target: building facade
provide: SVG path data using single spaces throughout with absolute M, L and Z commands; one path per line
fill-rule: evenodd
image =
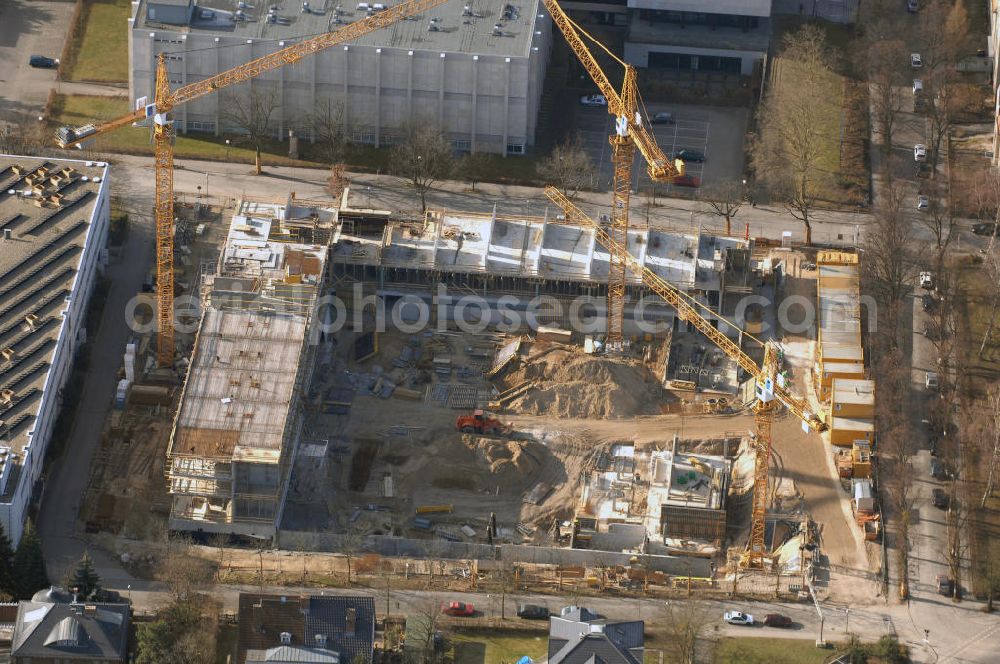
M 86 339 L 85 318 L 95 279 L 105 260 L 110 213 L 107 163 L 99 162 L 0 155 L 0 187 L 9 194 L 0 199 L 0 400 L 0 522 L 14 545 L 21 537 L 29 503 L 41 493 L 39 483 L 45 457 L 62 402 L 61 392 L 69 377 L 76 351 Z
M 235 99 L 255 93 L 275 102 L 271 132 L 281 139 L 291 130 L 306 141 L 315 139 L 313 117 L 333 110 L 353 142 L 382 146 L 398 141 L 406 124 L 435 123 L 456 150 L 522 155 L 535 141 L 536 120 L 551 43 L 551 22 L 538 0 L 517 3 L 512 0 L 451 0 L 441 6 L 341 46 L 334 46 L 296 63 L 266 73 L 242 85 L 200 98 L 174 109 L 177 132 L 201 131 L 219 135 L 240 131 L 227 114 Z M 134 4 L 129 33 L 131 96 L 152 98 L 157 56 L 166 52 L 171 88 L 195 82 L 313 36 L 359 20 L 382 5 L 363 3 L 334 8 L 332 2 L 301 3 L 266 15 L 263 3 L 256 3 L 257 9 L 241 9 L 237 0 L 201 0 L 186 14 L 176 7 L 176 0 L 141 0 Z

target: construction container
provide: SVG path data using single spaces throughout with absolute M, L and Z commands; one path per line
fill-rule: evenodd
M 875 510 L 875 502 L 871 480 L 867 479 L 859 479 L 854 481 L 853 490 L 853 505 L 857 514 L 874 514 Z
M 844 446 L 852 445 L 855 440 L 862 440 L 871 443 L 874 438 L 874 424 L 872 419 L 860 418 L 850 418 L 834 417 L 830 431 L 830 442 L 835 445 Z
M 549 326 L 539 326 L 536 335 L 536 340 L 541 341 L 549 341 L 570 344 L 572 335 L 571 331 Z
M 859 418 L 868 419 L 874 417 L 875 401 L 875 385 L 873 380 L 837 378 L 833 380 L 832 389 L 831 411 L 835 418 Z

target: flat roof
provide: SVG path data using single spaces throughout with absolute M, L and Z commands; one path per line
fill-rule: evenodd
M 833 417 L 832 430 L 840 430 L 864 432 L 874 432 L 874 427 L 873 420 L 868 418 L 855 418 Z
M 40 408 L 63 323 L 62 314 L 74 292 L 100 191 L 108 171 L 107 163 L 0 155 L 0 353 L 0 421 L 6 423 L 9 453 L 0 459 L 0 469 L 11 463 L 7 484 L 7 495 L 17 486 L 16 477 Z
M 834 402 L 838 404 L 843 404 L 847 403 L 867 405 L 874 405 L 875 399 L 875 386 L 873 380 L 859 379 L 835 378 L 833 381 L 833 388 Z
M 377 47 L 474 54 L 525 57 L 529 55 L 537 16 L 543 12 L 536 0 L 449 0 L 441 5 L 347 43 Z M 301 0 L 269 0 L 265 2 L 247 2 L 248 8 L 240 9 L 240 0 L 199 0 L 190 25 L 180 26 L 160 23 L 147 17 L 148 0 L 142 0 L 136 12 L 135 29 L 196 33 L 275 41 L 303 39 L 333 31 L 366 17 L 368 7 L 393 6 L 399 3 L 388 0 L 377 3 L 338 2 L 334 0 L 312 0 L 309 11 L 304 11 Z M 270 7 L 276 7 L 273 20 L 268 18 Z M 239 11 L 241 20 L 233 21 Z

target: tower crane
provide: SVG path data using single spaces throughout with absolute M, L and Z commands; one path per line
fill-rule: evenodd
M 750 538 L 741 562 L 742 567 L 763 568 L 765 553 L 765 518 L 771 445 L 771 428 L 777 404 L 781 403 L 813 430 L 822 431 L 826 429 L 825 423 L 809 410 L 805 401 L 793 395 L 784 384 L 778 373 L 777 350 L 772 342 L 764 342 L 748 334 L 743 334 L 762 345 L 764 352 L 762 365 L 758 365 L 739 345 L 714 326 L 701 312 L 711 312 L 707 307 L 675 287 L 638 261 L 628 250 L 627 245 L 617 241 L 596 222 L 583 212 L 556 188 L 546 187 L 545 194 L 563 209 L 567 221 L 579 223 L 592 229 L 598 242 L 630 268 L 640 275 L 645 285 L 672 306 L 680 319 L 691 324 L 755 379 L 757 400 L 754 405 L 756 436 L 754 443 L 755 449 L 754 484 L 752 502 Z M 725 321 L 735 328 L 735 324 Z
M 639 109 L 640 99 L 635 68 L 614 55 L 599 41 L 576 24 L 554 0 L 543 0 L 544 5 L 574 53 L 607 101 L 608 112 L 615 117 L 615 133 L 609 137 L 614 173 L 611 213 L 611 237 L 620 244 L 627 245 L 627 237 L 633 161 L 636 147 L 646 160 L 649 177 L 655 181 L 669 180 L 684 173 L 684 161 L 669 159 L 658 146 L 652 133 L 646 129 Z M 612 253 L 610 257 L 607 303 L 607 345 L 612 348 L 620 345 L 622 340 L 626 278 L 626 266 L 622 259 Z M 584 41 L 584 36 L 599 47 L 624 68 L 624 77 L 621 92 L 617 91 Z
M 60 127 L 56 133 L 56 142 L 61 147 L 81 147 L 81 143 L 124 126 L 152 118 L 155 161 L 155 213 L 157 292 L 157 360 L 160 367 L 171 366 L 174 354 L 174 330 L 173 319 L 174 297 L 173 245 L 174 225 L 173 194 L 173 126 L 168 114 L 177 106 L 232 85 L 248 81 L 264 73 L 296 62 L 332 46 L 351 41 L 401 20 L 442 4 L 447 0 L 409 0 L 332 31 L 307 39 L 200 81 L 170 91 L 165 55 L 159 53 L 156 70 L 154 102 L 125 115 L 99 124 L 90 124 L 79 127 Z

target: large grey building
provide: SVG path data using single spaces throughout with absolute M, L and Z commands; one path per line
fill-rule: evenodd
M 273 116 L 273 134 L 284 138 L 291 129 L 306 141 L 314 137 L 310 117 L 322 107 L 342 108 L 345 126 L 355 142 L 378 145 L 393 144 L 407 123 L 437 123 L 456 149 L 521 155 L 535 141 L 536 119 L 551 42 L 551 22 L 538 0 L 450 0 L 440 6 L 344 45 L 332 47 L 298 62 L 267 73 L 233 90 L 223 90 L 174 109 L 178 132 L 201 131 L 217 134 L 236 131 L 225 110 L 233 95 L 265 94 L 281 101 Z M 334 0 L 247 2 L 224 0 L 140 0 L 134 3 L 130 26 L 130 90 L 134 98 L 152 96 L 156 58 L 166 52 L 172 87 L 195 82 L 306 38 L 333 30 L 385 7 L 374 3 L 342 3 Z

